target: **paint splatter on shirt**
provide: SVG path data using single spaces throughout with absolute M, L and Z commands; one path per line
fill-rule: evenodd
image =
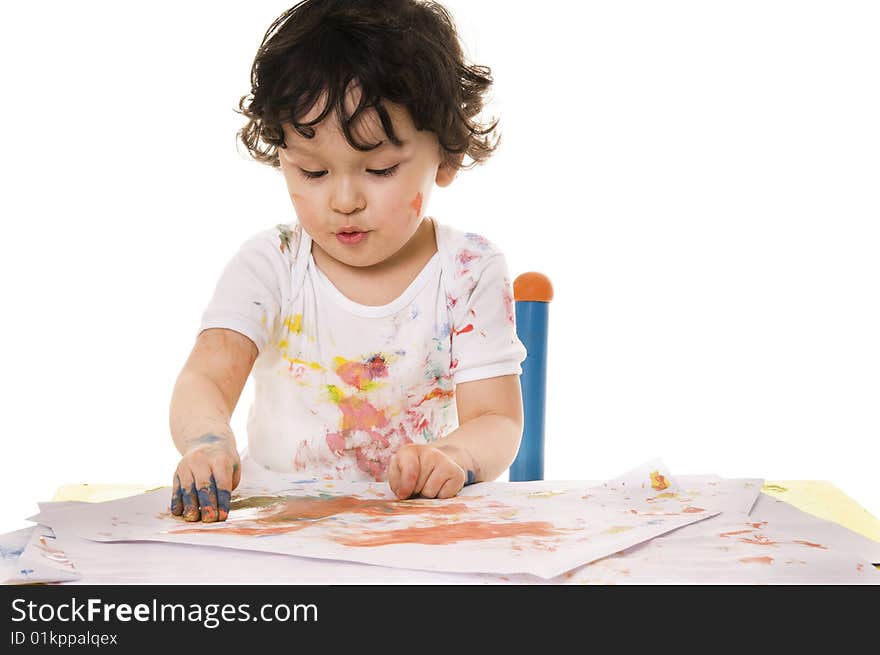
M 458 425 L 455 401 L 455 384 L 503 375 L 520 374 L 526 350 L 516 335 L 511 284 L 504 255 L 485 237 L 434 222 L 438 251 L 397 299 L 383 306 L 366 306 L 353 301 L 340 292 L 316 265 L 311 255 L 311 238 L 299 224 L 279 225 L 248 240 L 224 269 L 211 301 L 203 315 L 199 330 L 222 327 L 242 333 L 255 343 L 260 352 L 253 368 L 255 395 L 248 419 L 248 456 L 271 470 L 352 480 L 384 480 L 389 459 L 400 446 L 409 443 L 429 443 L 449 433 Z

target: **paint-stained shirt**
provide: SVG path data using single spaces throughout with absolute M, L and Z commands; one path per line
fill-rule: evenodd
M 382 306 L 361 305 L 342 294 L 316 265 L 311 253 L 312 237 L 297 223 L 281 225 L 248 239 L 224 269 L 199 328 L 228 328 L 249 337 L 260 350 L 252 372 L 256 394 L 247 420 L 248 456 L 270 470 L 351 480 L 385 480 L 388 461 L 399 447 L 409 443 L 426 444 L 446 435 L 458 425 L 454 391 L 457 383 L 519 373 L 527 351 L 516 335 L 514 305 L 508 269 L 503 253 L 486 238 L 434 221 L 437 252 L 398 298 Z

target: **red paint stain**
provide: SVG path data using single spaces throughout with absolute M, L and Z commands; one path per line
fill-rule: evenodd
M 411 201 L 410 206 L 416 213 L 417 217 L 421 215 L 422 201 L 422 196 L 421 192 L 418 192 L 415 198 Z
M 480 257 L 479 253 L 470 250 L 465 248 L 460 250 L 456 254 L 456 260 L 459 264 L 463 266 L 467 266 L 470 262 Z
M 562 534 L 561 530 L 554 528 L 552 524 L 547 522 L 492 523 L 483 521 L 467 521 L 424 527 L 413 527 L 389 531 L 366 531 L 361 536 L 336 538 L 336 541 L 344 545 L 354 547 L 370 547 L 406 543 L 416 543 L 430 545 L 443 545 L 468 541 L 525 536 L 545 537 Z
M 820 549 L 827 550 L 827 548 L 819 544 L 801 540 L 793 540 L 793 543 L 801 544 L 806 546 Z
M 365 362 L 361 362 L 347 361 L 339 365 L 335 370 L 336 374 L 348 385 L 355 387 L 359 390 L 365 390 L 372 381 L 379 378 L 383 378 L 388 376 L 388 370 L 385 359 L 379 354 L 375 354 Z
M 471 324 L 469 324 L 459 330 L 455 329 L 452 331 L 457 335 L 473 331 L 475 327 Z
M 746 525 L 748 525 L 754 528 L 759 529 L 764 526 L 767 525 L 767 521 L 759 521 L 761 522 L 751 523 L 746 523 Z
M 760 557 L 750 557 L 740 558 L 739 561 L 743 563 L 756 563 L 768 565 L 772 564 L 774 560 L 771 556 L 762 556 Z

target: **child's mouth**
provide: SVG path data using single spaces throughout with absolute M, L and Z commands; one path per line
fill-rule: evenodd
M 338 240 L 342 243 L 348 245 L 354 245 L 360 243 L 366 239 L 369 232 L 338 232 L 336 235 Z

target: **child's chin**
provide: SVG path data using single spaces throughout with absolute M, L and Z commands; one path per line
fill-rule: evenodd
M 334 249 L 333 256 L 339 261 L 347 265 L 351 266 L 364 268 L 372 266 L 381 262 L 384 258 L 376 256 L 374 253 L 366 252 L 352 252 L 344 246 L 343 247 Z

